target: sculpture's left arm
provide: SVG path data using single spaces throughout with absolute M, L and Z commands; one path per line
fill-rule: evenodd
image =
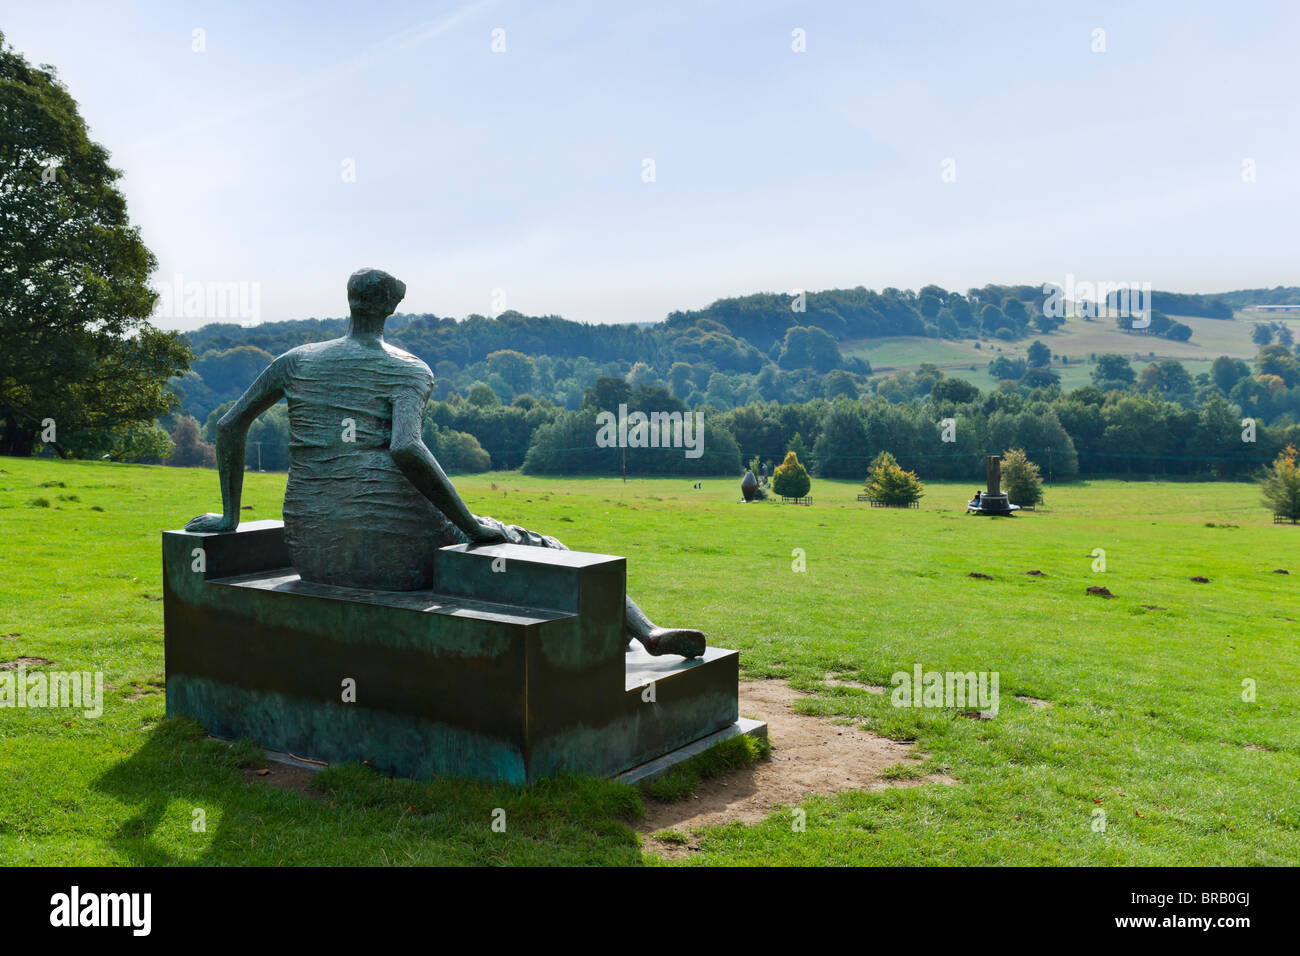
M 417 388 L 399 388 L 392 398 L 393 426 L 389 449 L 394 461 L 406 477 L 425 497 L 475 543 L 488 543 L 507 540 L 500 531 L 482 523 L 469 510 L 431 452 L 423 442 L 421 430 L 425 397 Z
M 286 356 L 280 356 L 262 372 L 217 424 L 216 454 L 223 502 L 223 514 L 206 514 L 193 519 L 184 526 L 187 531 L 208 532 L 234 531 L 239 522 L 246 444 L 248 429 L 256 418 L 284 396 L 283 381 L 283 363 Z

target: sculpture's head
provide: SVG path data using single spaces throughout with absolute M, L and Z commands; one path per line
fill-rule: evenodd
M 405 295 L 406 287 L 404 283 L 381 270 L 366 268 L 354 272 L 350 277 L 347 284 L 348 299 L 351 312 L 355 315 L 386 317 L 392 314 Z

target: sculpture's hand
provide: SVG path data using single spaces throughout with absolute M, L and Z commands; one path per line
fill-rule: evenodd
M 470 536 L 474 544 L 484 544 L 511 543 L 503 525 L 500 522 L 478 519 L 477 531 Z
M 186 531 L 203 533 L 226 532 L 235 530 L 235 524 L 230 522 L 221 514 L 208 513 L 189 520 L 184 527 Z

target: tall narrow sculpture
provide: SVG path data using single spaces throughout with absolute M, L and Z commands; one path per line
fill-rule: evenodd
M 982 493 L 977 493 L 975 498 L 968 504 L 967 512 L 990 516 L 1012 516 L 1014 512 L 1020 510 L 1018 506 L 1010 503 L 1007 495 L 1000 488 L 1000 456 L 990 454 L 986 459 L 986 490 Z

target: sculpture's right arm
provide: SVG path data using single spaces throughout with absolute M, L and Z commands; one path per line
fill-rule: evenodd
M 415 388 L 404 388 L 393 395 L 393 427 L 390 442 L 390 453 L 394 462 L 412 484 L 472 541 L 479 543 L 489 543 L 506 540 L 501 533 L 487 527 L 471 513 L 422 439 L 421 431 L 424 397 Z
M 223 502 L 223 513 L 219 515 L 210 513 L 194 518 L 186 524 L 185 530 L 201 532 L 234 531 L 239 522 L 247 436 L 249 428 L 259 415 L 275 404 L 284 394 L 282 382 L 284 355 L 265 369 L 217 424 L 216 456 Z

